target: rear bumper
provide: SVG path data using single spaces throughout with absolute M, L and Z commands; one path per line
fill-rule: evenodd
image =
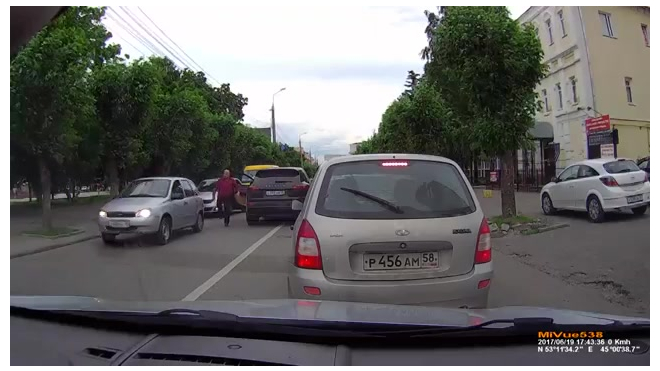
M 269 201 L 259 202 L 249 201 L 248 204 L 246 213 L 250 216 L 256 217 L 259 216 L 282 217 L 297 217 L 300 211 L 293 210 L 291 206 L 293 202 L 290 200 L 284 200 L 280 201 Z
M 632 192 L 629 194 L 608 198 L 603 198 L 602 202 L 602 206 L 604 211 L 613 211 L 628 210 L 642 206 L 649 205 L 650 203 L 650 192 L 640 192 L 638 193 Z M 630 204 L 627 201 L 627 197 L 637 194 L 643 194 L 643 201 L 637 202 Z
M 477 264 L 469 274 L 459 276 L 433 279 L 398 281 L 357 281 L 331 280 L 325 277 L 321 270 L 310 270 L 293 267 L 288 279 L 289 294 L 292 298 L 318 300 L 346 301 L 385 304 L 434 305 L 446 307 L 453 307 L 486 308 L 490 286 L 478 290 L 478 282 L 493 278 L 493 263 Z M 304 292 L 304 286 L 319 288 L 321 295 L 310 295 Z
M 98 218 L 98 225 L 100 233 L 113 234 L 117 235 L 120 234 L 152 234 L 157 232 L 160 224 L 160 217 L 153 215 L 148 218 Z M 119 228 L 111 227 L 109 223 L 113 220 L 129 220 L 129 228 Z

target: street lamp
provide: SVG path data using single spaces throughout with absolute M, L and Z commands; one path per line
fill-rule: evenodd
M 302 168 L 304 163 L 303 160 L 303 151 L 301 141 L 301 137 L 306 134 L 308 133 L 306 132 L 302 132 L 304 133 L 299 134 L 299 143 L 300 161 L 301 166 Z
M 286 87 L 284 87 L 279 90 L 273 94 L 272 98 L 271 117 L 271 125 L 272 139 L 273 143 L 277 143 L 276 137 L 275 120 L 275 115 L 274 100 L 276 95 L 286 89 Z

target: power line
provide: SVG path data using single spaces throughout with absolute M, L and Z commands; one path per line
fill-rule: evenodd
M 161 56 L 165 56 L 165 54 L 161 51 L 149 40 L 133 27 L 130 22 L 126 21 L 113 7 L 108 8 L 113 12 L 115 16 L 119 18 L 124 24 L 117 21 L 111 17 L 112 19 L 133 37 L 140 42 L 150 50 L 153 54 Z
M 222 85 L 221 83 L 206 71 L 205 72 L 204 68 L 191 57 L 173 40 L 142 10 L 139 6 L 137 8 L 170 42 L 177 48 L 195 65 L 203 72 L 217 83 L 220 85 Z
M 145 53 L 140 49 L 136 47 L 131 43 L 127 40 L 120 36 L 115 36 L 118 38 L 122 40 L 128 44 L 130 46 L 137 51 L 143 55 L 141 56 L 146 56 L 146 53 Z
M 171 56 L 177 60 L 180 64 L 189 69 L 193 70 L 188 64 L 182 61 L 177 54 L 173 52 L 163 43 L 161 39 L 153 34 L 151 30 L 147 29 L 140 20 L 136 19 L 130 10 L 125 7 L 121 6 L 120 5 L 120 9 L 124 11 L 127 15 L 155 41 L 167 51 L 169 52 Z

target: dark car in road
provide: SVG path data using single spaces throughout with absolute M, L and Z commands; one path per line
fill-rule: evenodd
M 254 180 L 247 190 L 246 211 L 246 218 L 248 225 L 252 225 L 256 223 L 261 219 L 272 218 L 282 218 L 294 220 L 298 217 L 299 211 L 293 210 L 291 206 L 294 200 L 304 201 L 309 188 L 310 180 L 304 169 L 299 167 L 280 167 L 276 168 L 259 170 L 255 175 Z
M 638 167 L 642 170 L 646 172 L 648 174 L 649 182 L 650 180 L 650 156 L 639 159 L 637 162 Z

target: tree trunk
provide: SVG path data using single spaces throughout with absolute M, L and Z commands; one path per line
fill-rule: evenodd
M 118 171 L 116 162 L 114 158 L 110 158 L 106 164 L 106 173 L 108 177 L 108 180 L 110 184 L 110 195 L 113 197 L 118 195 L 120 185 Z
M 52 229 L 51 199 L 51 174 L 49 169 L 44 158 L 39 158 L 39 166 L 40 178 L 42 197 L 42 225 L 43 229 L 48 230 Z
M 514 183 L 515 179 L 514 156 L 514 151 L 507 151 L 501 158 L 501 202 L 502 216 L 507 217 L 516 216 L 515 186 Z
M 28 182 L 28 194 L 29 202 L 33 201 L 32 200 L 32 188 L 31 183 Z

